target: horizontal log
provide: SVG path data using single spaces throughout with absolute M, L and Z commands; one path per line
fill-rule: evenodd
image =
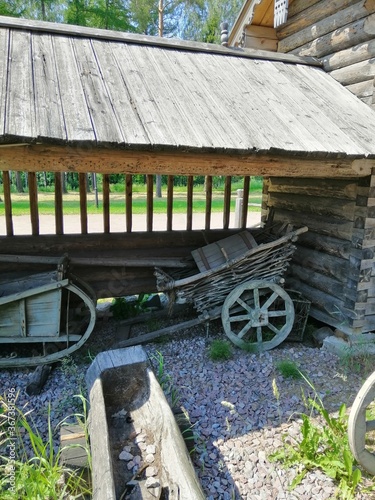
M 312 249 L 299 246 L 293 257 L 293 266 L 295 262 L 307 270 L 309 269 L 322 275 L 325 275 L 335 279 L 341 283 L 346 283 L 349 267 L 349 261 L 338 257 L 320 252 Z
M 324 68 L 327 72 L 349 66 L 359 62 L 371 59 L 375 56 L 375 39 L 372 39 L 365 42 L 349 48 L 350 49 L 340 50 L 332 54 L 329 54 L 323 57 L 322 60 Z
M 156 258 L 139 257 L 129 258 L 94 257 L 72 257 L 69 261 L 72 265 L 85 266 L 125 267 L 154 267 L 181 268 L 189 267 L 187 262 L 177 258 L 174 259 L 166 257 Z M 27 263 L 31 264 L 35 263 L 54 264 L 58 264 L 60 259 L 57 257 L 33 256 L 27 255 L 6 255 L 0 254 L 0 262 L 17 263 Z
M 316 289 L 326 293 L 344 301 L 345 300 L 344 291 L 344 284 L 340 281 L 331 277 L 321 274 L 313 269 L 292 263 L 294 264 L 291 266 L 289 276 L 308 284 Z
M 369 80 L 373 82 L 375 74 L 375 58 L 359 62 L 349 66 L 335 70 L 331 71 L 330 74 L 334 79 L 340 82 L 344 86 L 358 83 Z
M 326 0 L 298 0 L 300 1 L 296 1 L 290 2 L 290 4 L 288 10 L 288 19 L 290 19 L 301 12 L 306 10 L 313 5 L 317 4 L 318 3 L 324 2 Z
M 315 40 L 339 30 L 351 24 L 352 25 L 359 20 L 362 21 L 375 11 L 375 4 L 374 0 L 362 0 L 353 5 L 335 12 L 327 17 L 323 17 L 319 22 L 313 22 L 308 26 L 291 35 L 279 40 L 278 50 L 281 52 L 290 52 Z M 342 1 L 337 3 L 342 4 Z
M 344 200 L 325 197 L 307 196 L 291 193 L 271 193 L 268 198 L 268 206 L 277 209 L 281 208 L 282 209 L 304 213 L 306 218 L 311 214 L 320 215 L 327 217 L 334 217 L 338 219 L 349 221 L 354 221 L 354 216 L 355 202 L 352 200 Z
M 337 179 L 333 180 L 323 179 L 292 178 L 288 179 L 277 177 L 273 177 L 269 178 L 268 187 L 268 192 L 275 193 L 293 193 L 308 196 L 314 196 L 336 198 L 342 198 L 356 200 L 358 182 L 356 181 Z
M 328 54 L 349 48 L 373 39 L 375 34 L 375 15 L 373 14 L 368 17 L 347 25 L 323 36 L 317 38 L 312 41 L 293 50 L 292 52 L 304 56 L 313 56 L 318 58 L 322 58 Z
M 300 236 L 298 242 L 300 246 L 308 247 L 308 249 L 312 249 L 344 259 L 349 259 L 350 255 L 354 254 L 360 257 L 362 256 L 362 250 L 353 248 L 352 242 L 345 240 L 325 235 L 309 230 L 308 232 Z
M 175 151 L 169 152 L 121 150 L 97 148 L 85 148 L 69 146 L 39 145 L 1 147 L 0 164 L 0 169 L 5 170 L 34 171 L 38 172 L 47 171 L 54 172 L 61 171 L 106 173 L 147 174 L 212 175 L 243 175 L 278 176 L 307 177 L 333 177 L 338 178 L 362 176 L 371 174 L 371 170 L 375 165 L 375 160 L 353 160 L 346 158 L 327 159 L 322 152 L 321 157 L 316 153 L 314 158 L 303 156 L 293 156 L 293 152 L 286 156 L 279 155 L 251 154 L 227 154 Z
M 280 41 L 281 40 L 289 36 L 309 27 L 326 18 L 358 2 L 356 0 L 330 0 L 329 2 L 325 1 L 319 1 L 313 5 L 310 5 L 302 11 L 294 15 L 291 14 L 289 8 L 288 17 L 288 21 L 277 29 L 277 35 Z M 301 2 L 294 2 L 295 4 L 299 4 Z
M 307 214 L 303 213 L 301 214 L 291 211 L 276 209 L 273 215 L 273 222 L 283 222 L 287 221 L 296 227 L 303 225 L 306 225 L 311 231 L 333 237 L 346 240 L 350 240 L 352 235 L 353 223 L 349 221 L 345 221 L 317 215 L 313 214 Z
M 361 82 L 351 85 L 345 87 L 359 98 L 361 99 L 366 98 L 372 98 L 374 94 L 375 89 L 373 80 L 368 80 Z
M 365 333 L 365 327 L 364 323 L 358 328 L 353 328 L 349 323 L 341 321 L 335 318 L 323 311 L 313 306 L 310 309 L 310 316 L 313 318 L 334 328 L 336 328 L 348 334 L 356 334 Z

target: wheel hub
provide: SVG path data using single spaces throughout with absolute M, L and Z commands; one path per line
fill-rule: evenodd
M 253 327 L 262 327 L 267 325 L 268 323 L 268 315 L 267 311 L 263 311 L 259 309 L 257 309 L 252 311 L 251 316 L 251 322 Z

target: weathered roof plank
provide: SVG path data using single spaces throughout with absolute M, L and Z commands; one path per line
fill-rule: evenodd
M 6 104 L 7 84 L 8 66 L 8 62 L 7 53 L 8 55 L 9 30 L 5 29 L 0 31 L 0 54 L 4 54 L 4 60 L 3 64 L 0 64 L 0 135 L 4 135 L 5 117 L 5 108 Z
M 121 50 L 121 45 L 110 42 L 103 43 L 103 41 L 92 40 L 92 44 L 97 60 L 98 65 L 103 78 L 103 82 L 106 87 L 111 104 L 113 112 L 122 132 L 124 142 L 130 144 L 135 144 L 144 145 L 150 142 L 137 110 L 131 97 L 117 57 L 122 58 L 120 54 L 116 55 L 115 47 L 118 46 Z
M 37 135 L 42 138 L 53 138 L 67 140 L 63 111 L 60 96 L 59 88 L 57 84 L 58 76 L 57 78 L 55 56 L 52 44 L 51 36 L 47 34 L 41 35 L 37 33 L 33 35 L 33 64 L 34 70 L 35 100 Z
M 21 138 L 30 138 L 35 137 L 36 133 L 35 121 L 35 103 L 33 83 L 33 79 L 31 33 L 16 31 L 12 31 L 10 37 L 9 56 L 10 66 L 9 64 L 5 114 L 5 135 L 13 136 L 17 136 Z
M 89 112 L 86 104 L 86 100 L 82 86 L 74 49 L 70 37 L 53 37 L 57 67 L 58 83 L 63 110 L 67 137 L 68 141 L 95 141 L 95 136 Z

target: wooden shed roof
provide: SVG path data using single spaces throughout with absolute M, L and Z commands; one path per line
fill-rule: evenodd
M 375 158 L 375 113 L 323 71 L 315 60 L 290 55 L 229 48 L 213 45 L 156 38 L 94 29 L 0 17 L 0 144 L 36 144 L 73 145 L 118 149 L 171 152 L 200 152 L 238 155 L 271 154 L 320 158 Z

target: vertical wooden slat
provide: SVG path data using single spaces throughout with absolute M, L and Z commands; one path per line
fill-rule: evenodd
M 224 198 L 223 219 L 223 226 L 224 230 L 229 228 L 230 214 L 231 190 L 231 176 L 226 176 L 225 179 Z
M 30 213 L 32 231 L 32 235 L 35 236 L 39 235 L 39 227 L 38 204 L 37 185 L 36 172 L 28 172 L 28 187 L 29 191 Z
M 168 177 L 167 190 L 167 231 L 171 231 L 172 230 L 173 208 L 173 183 L 174 179 L 173 175 L 169 175 Z
M 243 193 L 243 202 L 242 206 L 241 223 L 241 228 L 244 229 L 247 227 L 248 206 L 249 202 L 250 180 L 250 176 L 245 176 L 244 178 Z
M 147 231 L 150 231 L 149 232 L 153 230 L 153 180 L 154 179 L 153 175 L 147 175 Z
M 63 224 L 63 195 L 62 176 L 65 174 L 61 172 L 57 172 L 54 174 L 55 192 L 55 228 L 56 234 L 61 235 L 64 233 Z
M 5 212 L 6 232 L 7 236 L 12 236 L 14 235 L 12 215 L 12 209 L 10 184 L 10 180 L 9 171 L 3 171 L 3 177 L 4 199 Z
M 132 230 L 132 176 L 131 174 L 127 174 L 125 178 L 126 182 L 126 201 L 125 199 L 126 205 L 126 228 L 127 232 L 131 232 Z
M 188 176 L 187 179 L 187 224 L 186 229 L 188 230 L 192 230 L 193 207 L 193 183 L 194 181 L 193 176 Z
M 81 234 L 88 234 L 87 206 L 87 190 L 86 192 L 87 187 L 86 174 L 84 173 L 79 173 L 79 181 L 80 203 L 80 214 L 81 230 Z
M 103 217 L 104 233 L 109 233 L 110 231 L 110 192 L 109 175 L 107 174 L 103 174 L 102 178 L 103 188 Z
M 206 190 L 205 188 L 206 200 L 205 221 L 205 229 L 208 230 L 210 229 L 211 220 L 212 202 L 212 176 L 206 176 L 205 181 Z

